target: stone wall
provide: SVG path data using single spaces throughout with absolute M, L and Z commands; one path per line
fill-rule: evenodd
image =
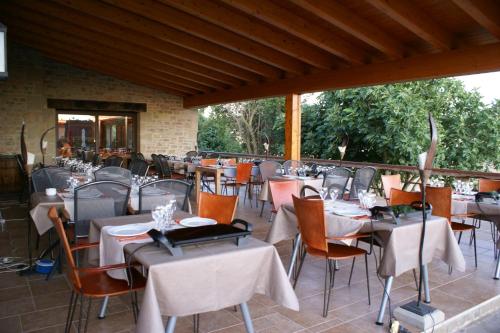
M 147 103 L 147 112 L 141 113 L 138 118 L 140 123 L 139 148 L 147 157 L 153 152 L 168 154 L 181 155 L 195 147 L 197 135 L 197 111 L 182 108 L 182 98 L 100 74 L 56 62 L 43 56 L 35 50 L 11 42 L 8 48 L 8 64 L 9 78 L 5 81 L 0 81 L 0 153 L 9 152 L 20 153 L 19 137 L 22 121 L 26 121 L 26 135 L 28 151 L 37 154 L 37 161 L 40 161 L 39 139 L 44 130 L 55 125 L 55 110 L 47 108 L 47 98 L 102 101 Z M 51 131 L 47 136 L 49 143 L 46 162 L 52 161 L 55 153 L 55 132 Z

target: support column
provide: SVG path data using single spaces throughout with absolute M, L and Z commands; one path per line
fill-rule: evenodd
M 285 160 L 301 160 L 301 94 L 290 94 L 286 96 L 285 109 Z

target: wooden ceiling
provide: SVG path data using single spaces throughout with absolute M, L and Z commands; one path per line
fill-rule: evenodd
M 239 100 L 420 79 L 500 70 L 500 1 L 490 0 L 220 0 L 1 0 L 0 5 L 0 20 L 8 26 L 9 38 L 34 48 L 55 60 L 165 91 L 183 97 L 186 108 Z

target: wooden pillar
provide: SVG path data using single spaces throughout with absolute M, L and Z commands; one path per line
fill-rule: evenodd
M 301 160 L 301 94 L 290 94 L 286 96 L 285 109 L 285 160 Z

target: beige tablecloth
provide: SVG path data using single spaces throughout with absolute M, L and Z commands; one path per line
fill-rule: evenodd
M 136 332 L 165 332 L 161 316 L 184 316 L 218 310 L 248 301 L 256 293 L 265 294 L 280 305 L 298 311 L 299 305 L 298 300 L 291 286 L 276 249 L 271 245 L 250 237 L 247 243 L 237 246 L 232 241 L 228 241 L 183 247 L 184 255 L 179 257 L 172 257 L 166 249 L 148 245 L 134 254 L 135 259 L 148 268 L 148 280 L 142 304 Z M 98 241 L 101 237 L 101 230 L 104 226 L 148 222 L 152 217 L 148 214 L 141 215 L 92 220 L 89 241 Z M 142 244 L 128 244 L 124 250 L 129 253 Z M 98 253 L 95 248 L 93 253 L 89 253 L 89 259 L 96 259 Z M 176 218 L 181 218 L 189 215 L 183 212 L 176 212 Z
M 323 182 L 322 178 L 315 179 L 317 178 L 300 179 L 296 178 L 289 178 L 281 176 L 276 176 L 269 179 L 265 181 L 259 194 L 258 200 L 271 202 L 272 198 L 269 186 L 269 181 L 286 181 L 295 180 L 299 182 L 299 192 L 305 184 L 313 187 L 317 189 L 321 189 Z M 308 195 L 313 193 L 305 193 Z
M 401 218 L 401 223 L 397 225 L 387 222 L 373 222 L 373 230 L 369 218 L 358 219 L 335 215 L 326 211 L 325 216 L 329 236 L 334 237 L 344 236 L 360 232 L 367 232 L 374 231 L 378 240 L 384 245 L 384 253 L 379 271 L 380 276 L 397 276 L 411 269 L 418 267 L 418 254 L 420 235 L 422 226 L 421 217 Z M 465 270 L 465 261 L 457 242 L 451 229 L 445 218 L 430 216 L 427 222 L 424 255 L 424 263 L 429 263 L 434 256 L 444 261 L 460 271 Z M 292 206 L 284 206 L 279 210 L 266 238 L 267 241 L 274 244 L 282 240 L 293 239 L 298 232 L 296 215 Z
M 36 192 L 31 195 L 31 201 L 30 199 L 31 206 L 30 215 L 34 223 L 36 228 L 39 235 L 42 235 L 53 227 L 53 222 L 48 218 L 48 214 L 49 208 L 53 206 L 60 208 L 64 207 L 64 203 L 62 199 L 57 196 L 47 196 L 42 192 Z

